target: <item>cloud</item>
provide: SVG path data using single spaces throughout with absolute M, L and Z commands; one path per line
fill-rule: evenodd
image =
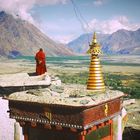
M 138 23 L 131 23 L 127 17 L 125 16 L 118 16 L 120 17 L 115 17 L 109 20 L 100 21 L 96 19 L 91 20 L 88 24 L 89 25 L 88 30 L 93 31 L 97 31 L 108 34 L 109 32 L 109 34 L 114 32 L 120 29 L 133 30 L 138 30 L 136 29 L 140 28 L 140 24 Z
M 100 6 L 103 5 L 106 1 L 107 0 L 96 0 L 92 3 L 96 6 Z
M 58 18 L 57 23 L 55 22 L 42 22 L 41 27 L 42 30 L 41 31 L 43 32 L 53 39 L 58 42 L 64 43 L 68 43 L 69 42 L 78 36 L 79 36 L 79 31 L 81 28 L 80 29 L 79 24 L 74 26 L 69 26 L 72 25 L 73 22 L 69 20 L 69 24 L 70 23 L 68 27 L 67 24 L 67 20 L 64 20 L 62 23 Z
M 66 35 L 55 35 L 53 38 L 55 41 L 60 42 L 65 44 L 71 41 L 75 38 L 78 37 L 72 34 L 68 34 Z
M 17 16 L 20 17 L 20 18 L 28 21 L 34 24 L 35 24 L 35 22 L 30 12 L 31 9 L 36 5 L 41 5 L 39 6 L 46 5 L 53 5 L 59 3 L 64 4 L 68 1 L 66 0 L 0 0 L 0 11 L 4 11 L 15 16 L 19 15 Z

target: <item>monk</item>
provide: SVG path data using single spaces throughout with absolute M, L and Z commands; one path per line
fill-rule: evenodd
M 40 48 L 38 52 L 37 52 L 35 57 L 36 63 L 36 73 L 37 75 L 41 75 L 45 73 L 47 71 L 46 66 L 46 58 L 45 53 L 44 53 L 42 48 Z

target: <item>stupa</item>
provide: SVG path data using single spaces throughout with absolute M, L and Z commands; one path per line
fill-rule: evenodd
M 92 44 L 90 45 L 90 49 L 88 51 L 91 55 L 91 60 L 89 70 L 89 78 L 87 84 L 87 88 L 88 90 L 101 91 L 105 91 L 105 86 L 103 77 L 102 70 L 99 57 L 99 53 L 100 55 L 101 53 L 100 45 L 97 42 L 96 38 L 96 34 L 94 31 L 93 41 L 92 39 Z

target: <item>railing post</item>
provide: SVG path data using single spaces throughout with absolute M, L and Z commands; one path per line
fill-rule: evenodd
M 20 140 L 20 136 L 19 123 L 15 122 L 14 125 L 14 140 Z

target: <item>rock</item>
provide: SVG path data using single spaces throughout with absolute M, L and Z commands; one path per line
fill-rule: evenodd
M 60 97 L 64 98 L 68 98 L 69 96 L 69 95 L 65 93 L 61 93 L 60 96 Z
M 61 86 L 61 80 L 55 80 L 57 81 L 52 81 L 51 84 L 57 86 Z
M 59 77 L 54 77 L 54 80 L 60 80 Z
M 86 99 L 85 100 L 81 100 L 80 103 L 81 104 L 85 105 L 89 103 L 90 101 Z
M 51 94 L 50 91 L 51 93 L 50 89 L 46 88 L 42 89 L 32 89 L 24 92 L 27 94 L 38 96 L 47 96 Z
M 51 91 L 51 96 L 60 96 L 60 94 L 54 91 Z
M 64 90 L 65 89 L 61 86 L 52 85 L 49 87 L 51 91 L 56 91 L 54 92 L 62 93 Z
M 131 99 L 123 101 L 123 106 L 132 105 L 130 104 L 135 104 L 136 102 L 136 100 L 134 99 Z
M 46 84 L 49 85 L 51 84 L 51 77 L 48 75 L 46 75 L 44 79 Z
M 29 94 L 37 96 L 43 96 L 42 92 L 39 90 L 29 90 L 25 93 L 28 94 Z

